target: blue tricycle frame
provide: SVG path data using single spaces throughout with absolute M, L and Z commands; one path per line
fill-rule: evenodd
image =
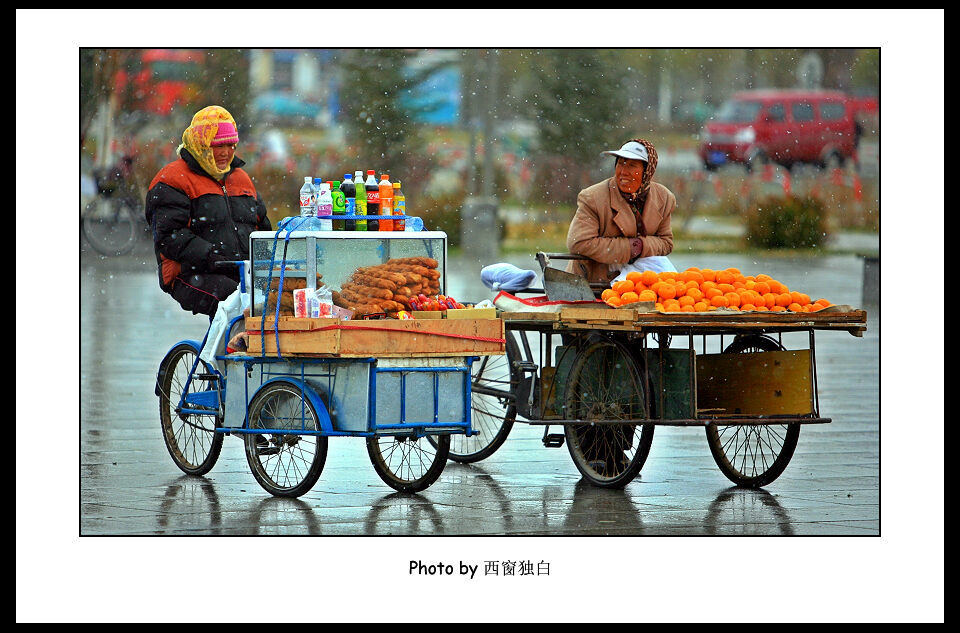
M 374 469 L 384 482 L 400 492 L 419 492 L 435 482 L 447 461 L 451 435 L 476 435 L 471 425 L 471 378 L 474 356 L 418 359 L 315 357 L 287 358 L 232 352 L 227 348 L 233 333 L 244 323 L 244 316 L 232 318 L 213 365 L 200 357 L 211 333 L 209 328 L 203 341 L 182 340 L 170 349 L 159 366 L 156 385 L 164 440 L 172 459 L 184 473 L 203 476 L 216 465 L 225 435 L 242 437 L 250 470 L 263 489 L 276 496 L 298 497 L 309 491 L 320 477 L 327 453 L 327 437 L 363 437 Z

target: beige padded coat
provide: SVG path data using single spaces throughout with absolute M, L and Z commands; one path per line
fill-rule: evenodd
M 569 252 L 589 257 L 593 261 L 571 260 L 566 270 L 585 276 L 590 282 L 600 282 L 606 284 L 618 274 L 618 269 L 631 260 L 630 238 L 640 236 L 643 241 L 643 247 L 639 257 L 670 254 L 673 249 L 673 237 L 671 227 L 671 216 L 677 202 L 674 194 L 664 186 L 656 182 L 652 182 L 644 204 L 641 218 L 643 226 L 639 233 L 634 213 L 629 204 L 618 191 L 613 177 L 580 191 L 577 201 L 578 207 L 569 227 L 566 244 Z

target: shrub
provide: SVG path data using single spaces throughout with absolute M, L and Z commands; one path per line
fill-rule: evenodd
M 827 237 L 826 212 L 823 202 L 811 197 L 770 197 L 757 201 L 746 210 L 746 238 L 749 243 L 764 248 L 816 248 L 822 246 Z

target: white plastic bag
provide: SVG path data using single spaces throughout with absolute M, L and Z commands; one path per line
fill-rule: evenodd
M 620 269 L 619 274 L 615 277 L 613 281 L 620 281 L 625 279 L 630 272 L 643 272 L 647 270 L 651 270 L 655 272 L 678 272 L 670 260 L 665 256 L 648 256 L 650 257 L 637 258 Z
M 224 349 L 224 338 L 233 319 L 243 314 L 245 309 L 250 305 L 250 293 L 242 293 L 238 287 L 232 294 L 219 303 L 216 313 L 211 323 L 205 344 L 200 355 L 201 359 L 214 366 L 219 366 L 215 357 Z

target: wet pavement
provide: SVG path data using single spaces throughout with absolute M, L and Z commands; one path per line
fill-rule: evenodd
M 247 466 L 241 439 L 227 436 L 218 463 L 206 477 L 186 476 L 172 463 L 160 436 L 157 399 L 153 389 L 158 362 L 170 347 L 183 338 L 203 338 L 207 319 L 186 313 L 158 288 L 151 249 L 146 243 L 132 255 L 107 259 L 80 252 L 79 419 L 77 450 L 79 516 L 75 527 L 80 536 L 245 536 L 262 535 L 389 536 L 880 536 L 880 306 L 862 304 L 863 260 L 851 255 L 765 259 L 730 255 L 673 255 L 675 266 L 737 267 L 744 271 L 765 272 L 812 295 L 868 309 L 868 328 L 862 338 L 839 332 L 817 333 L 817 364 L 820 411 L 832 424 L 804 426 L 795 455 L 783 475 L 764 490 L 735 489 L 714 464 L 701 428 L 658 427 L 643 473 L 621 491 L 604 490 L 583 484 L 566 448 L 544 448 L 541 427 L 518 423 L 503 447 L 491 457 L 472 466 L 449 462 L 437 482 L 418 495 L 397 494 L 377 477 L 360 438 L 331 438 L 325 469 L 313 489 L 298 499 L 273 498 L 258 486 Z M 490 562 L 521 554 L 540 566 L 563 565 L 571 576 L 582 563 L 569 561 L 565 541 L 475 541 L 457 543 L 445 562 L 478 564 L 490 576 Z M 369 544 L 382 549 L 389 575 L 405 580 L 407 560 L 450 549 L 449 541 L 395 541 L 396 549 L 377 540 Z M 463 300 L 476 301 L 492 296 L 478 281 L 479 264 L 451 261 L 449 293 Z M 650 560 L 682 560 L 682 553 L 658 545 Z M 525 268 L 537 268 L 532 256 L 503 258 Z

